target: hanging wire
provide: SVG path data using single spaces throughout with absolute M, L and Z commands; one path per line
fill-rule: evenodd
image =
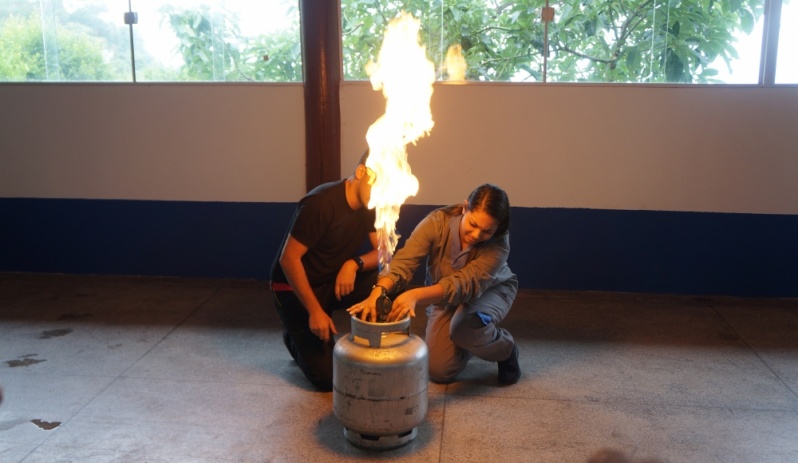
M 548 24 L 549 22 L 548 17 L 550 5 L 549 0 L 546 0 L 545 5 L 546 16 L 544 19 L 544 37 L 543 60 L 543 83 L 547 83 L 547 71 L 548 65 L 547 63 L 549 51 L 548 38 Z
M 40 0 L 42 34 L 44 58 L 45 64 L 45 73 L 47 81 L 57 81 L 61 79 L 59 56 L 59 51 L 56 32 L 56 18 L 52 0 Z
M 668 76 L 667 72 L 668 50 L 669 26 L 670 2 L 667 2 L 666 17 L 666 21 L 664 33 L 664 56 L 665 54 L 664 63 L 665 79 L 667 82 Z
M 444 0 L 440 0 L 440 34 L 439 57 L 438 69 L 443 70 L 444 58 Z M 443 73 L 442 71 L 440 79 L 443 80 Z
M 652 39 L 650 57 L 650 77 L 652 84 L 656 79 L 654 69 L 654 52 L 655 46 L 656 24 L 656 18 L 657 4 L 656 0 L 655 0 L 653 6 L 653 18 L 652 22 L 653 26 L 652 35 L 651 33 Z

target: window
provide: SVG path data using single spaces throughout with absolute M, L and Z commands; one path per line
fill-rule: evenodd
M 365 65 L 377 52 L 382 40 L 382 34 L 388 22 L 404 10 L 422 21 L 422 39 L 427 49 L 428 55 L 436 65 L 441 79 L 446 78 L 445 59 L 450 47 L 459 47 L 467 61 L 468 79 L 491 81 L 524 80 L 540 80 L 542 69 L 541 53 L 535 51 L 535 46 L 542 46 L 542 24 L 538 19 L 542 2 L 504 2 L 485 0 L 341 0 L 341 6 L 344 77 L 349 80 L 367 79 Z
M 138 79 L 145 81 L 224 81 L 257 82 L 270 81 L 289 82 L 302 80 L 301 47 L 297 1 L 282 0 L 259 1 L 243 0 L 215 0 L 200 2 L 194 0 L 144 1 L 138 0 L 135 7 L 139 22 L 134 28 Z
M 120 2 L 112 0 L 84 1 L 17 0 L 4 0 L 0 7 L 0 81 L 114 81 L 130 79 L 129 47 L 124 26 L 120 21 L 114 21 L 112 5 Z M 116 15 L 116 19 L 121 19 L 121 13 Z
M 386 23 L 404 9 L 423 21 L 422 38 L 442 80 L 449 77 L 445 59 L 451 50 L 459 49 L 467 63 L 467 79 L 474 81 L 753 84 L 759 83 L 763 35 L 768 35 L 764 0 L 341 0 L 344 79 L 367 79 L 365 65 L 377 52 Z M 0 9 L 0 82 L 91 81 L 148 81 L 295 82 L 303 80 L 298 0 L 1 0 Z M 775 84 L 798 84 L 798 14 L 795 0 L 772 0 L 781 3 L 781 17 L 770 22 L 780 26 Z M 770 68 L 766 84 L 773 83 L 773 72 Z
M 347 79 L 366 79 L 365 63 L 376 53 L 385 24 L 403 8 L 421 19 L 423 25 L 422 40 L 427 46 L 430 58 L 438 65 L 440 78 L 445 78 L 444 58 L 450 45 L 461 46 L 468 64 L 467 79 L 486 81 L 664 83 L 758 83 L 763 21 L 765 0 L 628 0 L 598 1 L 568 0 L 547 2 L 543 0 L 510 1 L 492 0 L 342 0 L 342 15 L 344 74 Z M 746 60 L 741 59 L 741 50 L 746 52 Z
M 552 81 L 638 82 L 643 83 L 723 83 L 719 76 L 722 71 L 733 79 L 739 72 L 748 75 L 747 83 L 758 83 L 758 60 L 752 70 L 737 65 L 739 60 L 738 45 L 750 36 L 764 10 L 764 0 L 708 1 L 684 0 L 680 1 L 654 0 L 650 1 L 631 1 L 561 2 L 554 22 L 550 25 L 548 73 Z M 761 44 L 761 32 L 754 42 Z
M 798 84 L 798 6 L 795 0 L 782 2 L 779 35 L 779 44 L 775 80 L 776 84 Z
M 236 81 L 253 82 L 276 81 L 301 81 L 302 75 L 298 9 L 296 0 L 207 0 L 200 2 L 192 0 L 3 0 L 0 5 L 0 81 Z

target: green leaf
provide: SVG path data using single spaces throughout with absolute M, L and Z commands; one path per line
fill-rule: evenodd
M 666 66 L 666 78 L 668 82 L 679 82 L 684 81 L 685 66 L 682 60 L 675 53 L 669 53 L 668 60 Z
M 626 56 L 626 66 L 631 69 L 635 69 L 639 68 L 641 60 L 641 55 L 637 47 L 631 47 L 627 49 Z
M 753 15 L 750 10 L 742 10 L 740 13 L 740 17 L 741 27 L 744 32 L 749 35 L 753 32 L 755 25 L 755 19 Z

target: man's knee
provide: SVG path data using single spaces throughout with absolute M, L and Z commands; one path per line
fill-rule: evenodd
M 300 368 L 306 377 L 319 392 L 330 392 L 333 388 L 333 382 L 332 363 L 330 360 L 330 364 L 316 362 L 315 364 L 306 362 L 306 359 L 298 358 L 297 362 Z

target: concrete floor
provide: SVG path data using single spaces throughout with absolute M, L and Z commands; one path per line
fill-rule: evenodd
M 610 450 L 624 453 L 632 462 L 798 462 L 798 300 L 722 298 L 577 292 L 522 291 L 506 323 L 520 346 L 523 377 L 516 386 L 496 387 L 496 364 L 473 359 L 459 381 L 448 386 L 430 385 L 429 410 L 415 440 L 400 449 L 368 452 L 348 444 L 332 411 L 332 394 L 313 392 L 285 350 L 266 282 L 54 275 L 0 274 L 0 380 L 5 396 L 0 408 L 0 462 L 349 462 L 353 461 L 430 462 L 609 462 Z M 340 334 L 350 331 L 344 312 L 335 315 Z M 424 320 L 421 316 L 413 322 L 414 331 L 421 334 Z

